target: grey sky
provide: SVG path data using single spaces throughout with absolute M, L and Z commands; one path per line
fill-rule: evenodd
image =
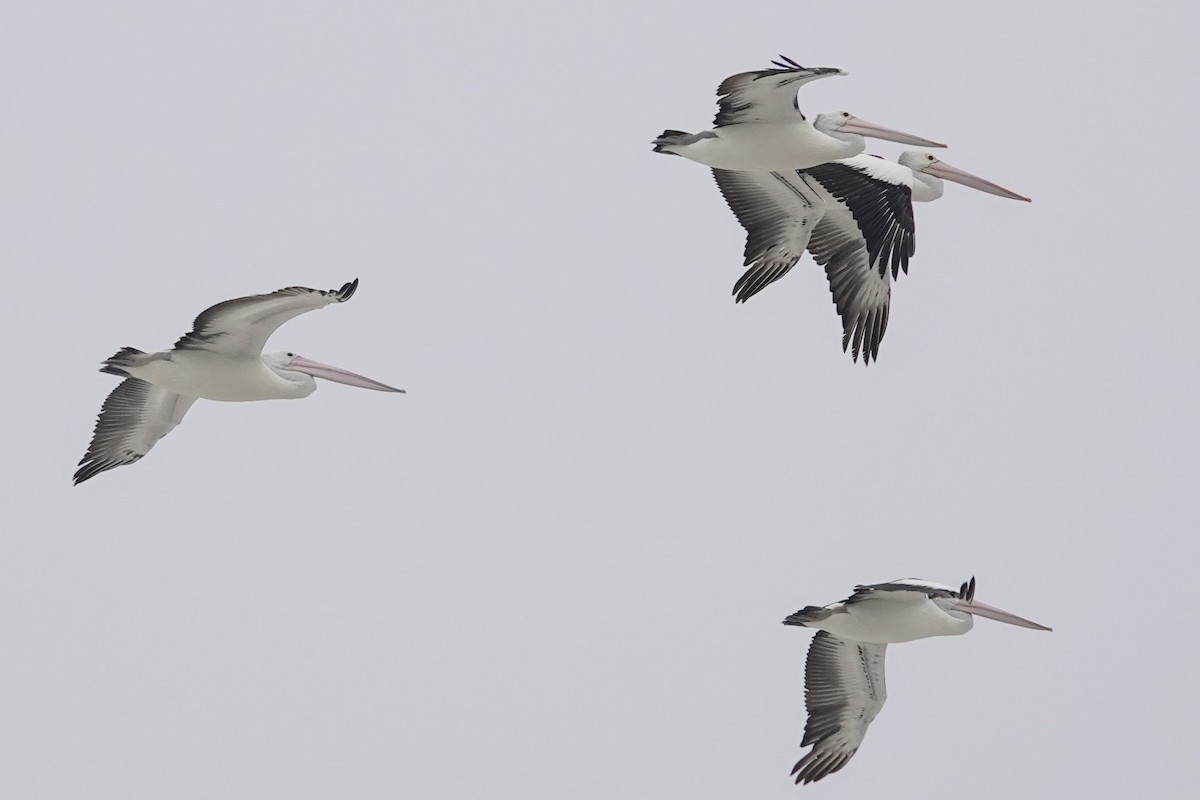
M 1186 4 L 973 4 L 702 3 L 688 2 L 563 4 L 323 3 L 12 3 L 1 26 L 0 255 L 8 285 L 3 534 L 0 539 L 0 795 L 16 798 L 509 798 L 1068 797 L 1189 797 L 1195 783 L 1197 490 L 1197 277 L 1191 135 L 1197 129 L 1195 11 Z M 808 260 L 743 307 L 731 302 L 744 238 L 704 167 L 649 152 L 662 128 L 709 128 L 718 81 L 779 55 L 851 72 L 804 88 L 805 112 L 841 110 L 950 144 L 945 160 L 1034 198 L 1028 206 L 949 185 L 943 200 L 917 207 L 918 254 L 897 286 L 878 365 L 851 364 L 821 270 Z M 403 397 L 326 384 L 304 402 L 200 403 L 146 459 L 73 489 L 69 480 L 113 379 L 95 370 L 118 347 L 167 348 L 209 303 L 295 284 L 331 289 L 358 276 L 354 300 L 289 322 L 271 343 L 408 389 Z M 802 671 L 810 634 L 779 624 L 793 610 L 842 598 L 854 584 L 910 576 L 955 584 L 975 574 L 979 599 L 1055 627 L 1050 635 L 980 621 L 971 635 L 891 647 L 888 701 L 849 768 L 813 787 L 790 785 L 804 721 Z

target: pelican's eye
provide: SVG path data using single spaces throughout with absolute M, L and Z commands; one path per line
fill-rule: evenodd
M 289 353 L 286 353 L 286 356 L 290 358 L 294 358 L 295 356 L 295 354 L 291 352 L 287 352 Z

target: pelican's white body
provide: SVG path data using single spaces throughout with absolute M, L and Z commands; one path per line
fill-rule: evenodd
M 918 592 L 901 591 L 897 592 L 878 592 L 850 603 L 840 602 L 825 607 L 834 613 L 825 619 L 808 623 L 808 627 L 824 630 L 840 638 L 861 642 L 881 644 L 906 642 L 929 637 L 966 634 L 973 626 L 973 619 L 970 614 L 948 610 L 956 601 L 930 597 Z
M 863 152 L 865 143 L 862 137 L 849 137 L 844 141 L 816 130 L 808 121 L 798 119 L 790 123 L 751 122 L 721 127 L 701 135 L 693 143 L 663 146 L 663 151 L 673 153 L 713 168 L 735 170 L 786 171 L 813 167 L 831 161 L 848 158 Z
M 236 402 L 278 399 L 297 399 L 307 397 L 315 391 L 316 383 L 312 377 L 298 372 L 272 369 L 266 362 L 267 357 L 239 358 L 208 350 L 177 350 L 171 352 L 159 353 L 145 364 L 126 368 L 129 375 L 181 395 L 211 400 Z

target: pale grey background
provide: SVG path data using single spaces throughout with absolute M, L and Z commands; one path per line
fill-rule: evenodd
M 688 3 L 7 3 L 1 27 L 0 221 L 5 285 L 4 508 L 0 558 L 0 790 L 4 798 L 390 798 L 1191 797 L 1197 772 L 1197 340 L 1195 12 L 1185 3 Z M 652 155 L 648 141 L 664 127 L 708 128 L 718 81 L 781 54 L 851 72 L 804 89 L 806 111 L 842 110 L 952 144 L 945 160 L 1034 197 L 1030 206 L 949 186 L 942 201 L 918 207 L 918 257 L 898 285 L 879 363 L 866 369 L 845 357 L 823 274 L 808 260 L 745 307 L 730 300 L 744 237 L 702 166 Z M 69 479 L 113 379 L 95 370 L 118 347 L 167 348 L 209 303 L 295 284 L 329 288 L 360 277 L 354 301 L 289 323 L 272 343 L 409 389 L 402 397 L 325 384 L 306 402 L 198 405 L 146 460 L 72 489 Z M 982 621 L 970 635 L 893 647 L 888 659 L 890 699 L 850 768 L 814 787 L 789 783 L 803 728 L 802 666 L 810 635 L 779 624 L 795 608 L 842 598 L 854 584 L 912 575 L 954 584 L 976 574 L 980 598 L 1055 627 L 1045 635 Z

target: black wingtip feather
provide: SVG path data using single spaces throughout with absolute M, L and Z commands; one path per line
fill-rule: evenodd
M 355 278 L 354 280 L 343 285 L 340 290 L 337 291 L 338 301 L 340 302 L 344 302 L 352 297 L 357 289 L 359 284 L 359 279 Z

